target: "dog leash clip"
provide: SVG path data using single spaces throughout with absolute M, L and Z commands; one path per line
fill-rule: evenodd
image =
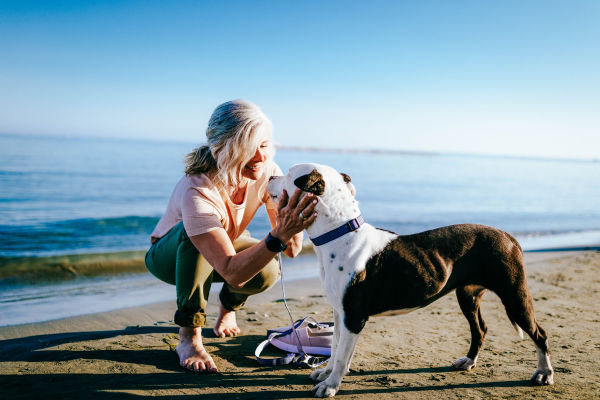
M 293 364 L 298 367 L 312 369 L 316 368 L 320 366 L 329 360 L 329 357 L 317 357 L 311 356 L 305 353 L 303 353 L 296 356 L 293 361 Z

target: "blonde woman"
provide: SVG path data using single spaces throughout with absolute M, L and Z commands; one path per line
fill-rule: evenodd
M 180 341 L 176 349 L 182 367 L 198 372 L 217 372 L 217 367 L 203 346 L 201 333 L 206 317 L 206 305 L 212 281 L 224 281 L 219 297 L 219 314 L 213 330 L 216 335 L 221 337 L 238 335 L 240 331 L 235 319 L 235 311 L 241 307 L 249 296 L 266 290 L 274 284 L 279 276 L 279 266 L 274 257 L 280 250 L 292 258 L 300 252 L 302 244 L 302 230 L 314 221 L 316 198 L 298 190 L 289 197 L 286 193 L 277 205 L 271 203 L 265 189 L 270 176 L 282 174 L 280 168 L 272 161 L 271 123 L 257 106 L 247 101 L 235 100 L 219 105 L 211 115 L 206 133 L 207 143 L 188 154 L 185 161 L 185 175 L 175 186 L 164 214 L 151 234 L 152 245 L 146 256 L 146 266 L 151 273 L 165 282 L 176 285 L 177 307 L 174 320 L 180 327 Z M 272 228 L 271 232 L 261 241 L 252 238 L 244 231 L 259 207 L 265 204 Z

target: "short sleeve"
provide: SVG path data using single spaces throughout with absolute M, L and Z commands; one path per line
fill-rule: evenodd
M 221 217 L 214 206 L 209 201 L 203 197 L 196 191 L 192 189 L 184 196 L 182 207 L 182 218 L 185 230 L 189 237 L 209 232 L 219 228 L 223 228 L 222 220 Z

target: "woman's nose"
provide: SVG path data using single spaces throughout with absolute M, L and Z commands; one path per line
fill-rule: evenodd
M 262 162 L 260 161 L 265 161 L 267 157 L 267 153 L 260 148 L 258 148 L 253 158 L 253 161 L 257 161 Z

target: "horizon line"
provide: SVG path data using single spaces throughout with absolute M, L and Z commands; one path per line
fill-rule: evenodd
M 450 156 L 473 157 L 529 160 L 534 161 L 549 161 L 572 162 L 595 163 L 600 162 L 600 157 L 581 157 L 583 158 L 552 156 L 530 155 L 502 154 L 450 151 L 446 152 L 421 150 L 367 148 L 321 147 L 313 146 L 285 145 L 277 142 L 273 142 L 276 150 L 288 151 L 330 153 L 353 154 L 388 155 L 403 156 L 420 156 L 433 157 Z M 128 137 L 108 136 L 65 134 L 45 133 L 16 133 L 0 132 L 0 136 L 25 137 L 32 137 L 58 139 L 72 139 L 111 140 L 139 142 L 176 143 L 188 143 L 195 147 L 204 144 L 203 142 L 197 143 L 189 139 L 173 138 L 150 138 Z

